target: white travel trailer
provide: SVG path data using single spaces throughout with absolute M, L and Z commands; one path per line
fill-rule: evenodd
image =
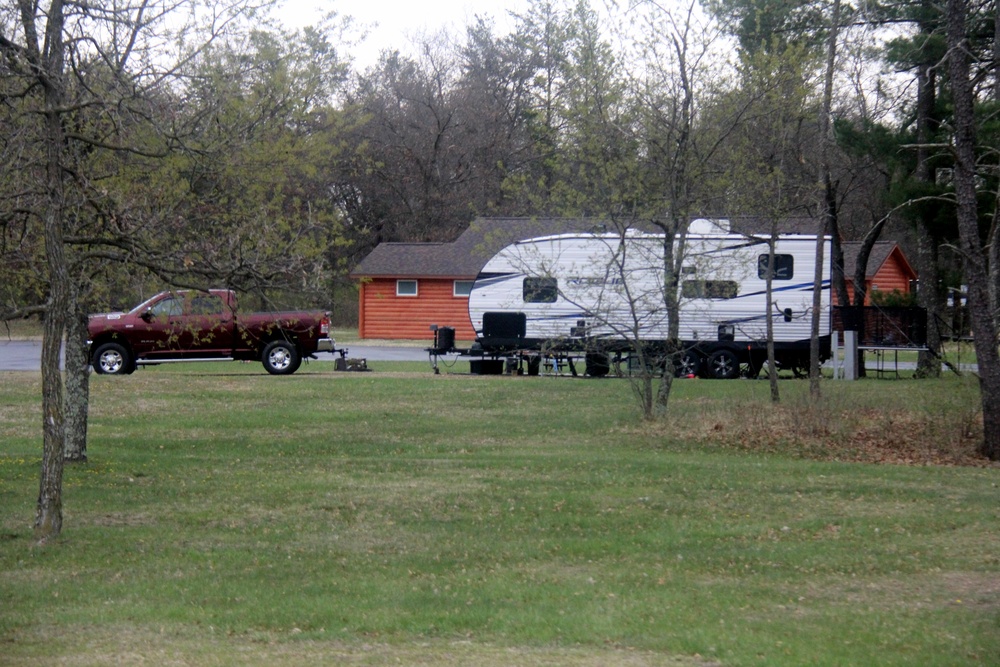
M 469 299 L 469 314 L 482 355 L 585 355 L 588 375 L 607 374 L 610 360 L 627 358 L 641 342 L 645 350 L 667 350 L 668 322 L 665 305 L 664 236 L 629 231 L 627 234 L 579 233 L 532 238 L 508 245 L 489 260 L 474 281 Z M 766 319 L 772 319 L 777 364 L 797 371 L 808 367 L 816 244 L 816 236 L 783 234 L 775 239 L 771 313 L 766 311 L 766 281 L 768 269 L 768 237 L 699 233 L 702 227 L 693 227 L 682 250 L 675 241 L 674 252 L 681 252 L 679 339 L 684 351 L 680 365 L 682 374 L 731 379 L 746 371 L 755 374 L 766 361 Z M 830 356 L 830 242 L 824 240 L 820 329 L 822 355 Z

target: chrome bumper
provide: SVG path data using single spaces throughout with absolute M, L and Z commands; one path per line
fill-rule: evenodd
M 317 352 L 335 352 L 335 340 L 331 338 L 322 338 L 317 340 Z

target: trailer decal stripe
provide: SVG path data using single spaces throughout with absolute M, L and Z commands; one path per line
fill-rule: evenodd
M 800 291 L 808 293 L 813 291 L 813 282 L 777 287 L 772 287 L 772 294 L 781 292 Z M 766 294 L 766 289 L 754 292 L 749 292 L 744 294 L 740 294 L 737 298 L 761 296 Z M 825 290 L 830 289 L 830 280 L 823 280 L 821 286 L 821 290 Z
M 684 254 L 684 258 L 691 257 L 707 256 L 746 248 L 751 248 L 762 244 L 766 244 L 767 240 L 747 240 L 746 242 L 732 245 L 730 246 L 723 246 L 699 252 L 689 252 Z
M 509 280 L 516 279 L 523 274 L 514 272 L 506 273 L 498 272 L 494 273 L 480 273 L 473 285 L 473 290 L 495 285 L 505 282 Z

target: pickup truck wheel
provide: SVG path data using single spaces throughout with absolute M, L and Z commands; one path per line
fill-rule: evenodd
M 119 375 L 130 374 L 135 370 L 135 364 L 129 351 L 123 346 L 117 343 L 110 342 L 97 347 L 92 359 L 92 366 L 97 374 Z
M 262 354 L 262 362 L 266 371 L 274 375 L 288 375 L 294 373 L 301 364 L 301 357 L 295 345 L 285 340 L 276 340 L 266 345 Z

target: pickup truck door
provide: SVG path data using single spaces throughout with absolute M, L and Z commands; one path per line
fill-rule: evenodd
M 145 356 L 149 358 L 173 358 L 222 357 L 231 355 L 234 329 L 233 314 L 220 296 L 198 292 L 170 293 L 152 305 L 142 317 L 146 323 L 142 347 L 148 350 Z
M 186 315 L 187 333 L 182 339 L 190 356 L 222 357 L 231 355 L 233 350 L 233 338 L 235 327 L 235 315 L 223 299 L 215 294 L 197 293 L 189 293 L 186 305 Z
M 181 294 L 169 293 L 153 303 L 140 316 L 144 323 L 138 327 L 142 332 L 136 345 L 136 351 L 139 355 L 152 358 L 176 355 L 180 343 L 177 332 L 180 327 L 180 320 L 183 316 L 184 300 Z

